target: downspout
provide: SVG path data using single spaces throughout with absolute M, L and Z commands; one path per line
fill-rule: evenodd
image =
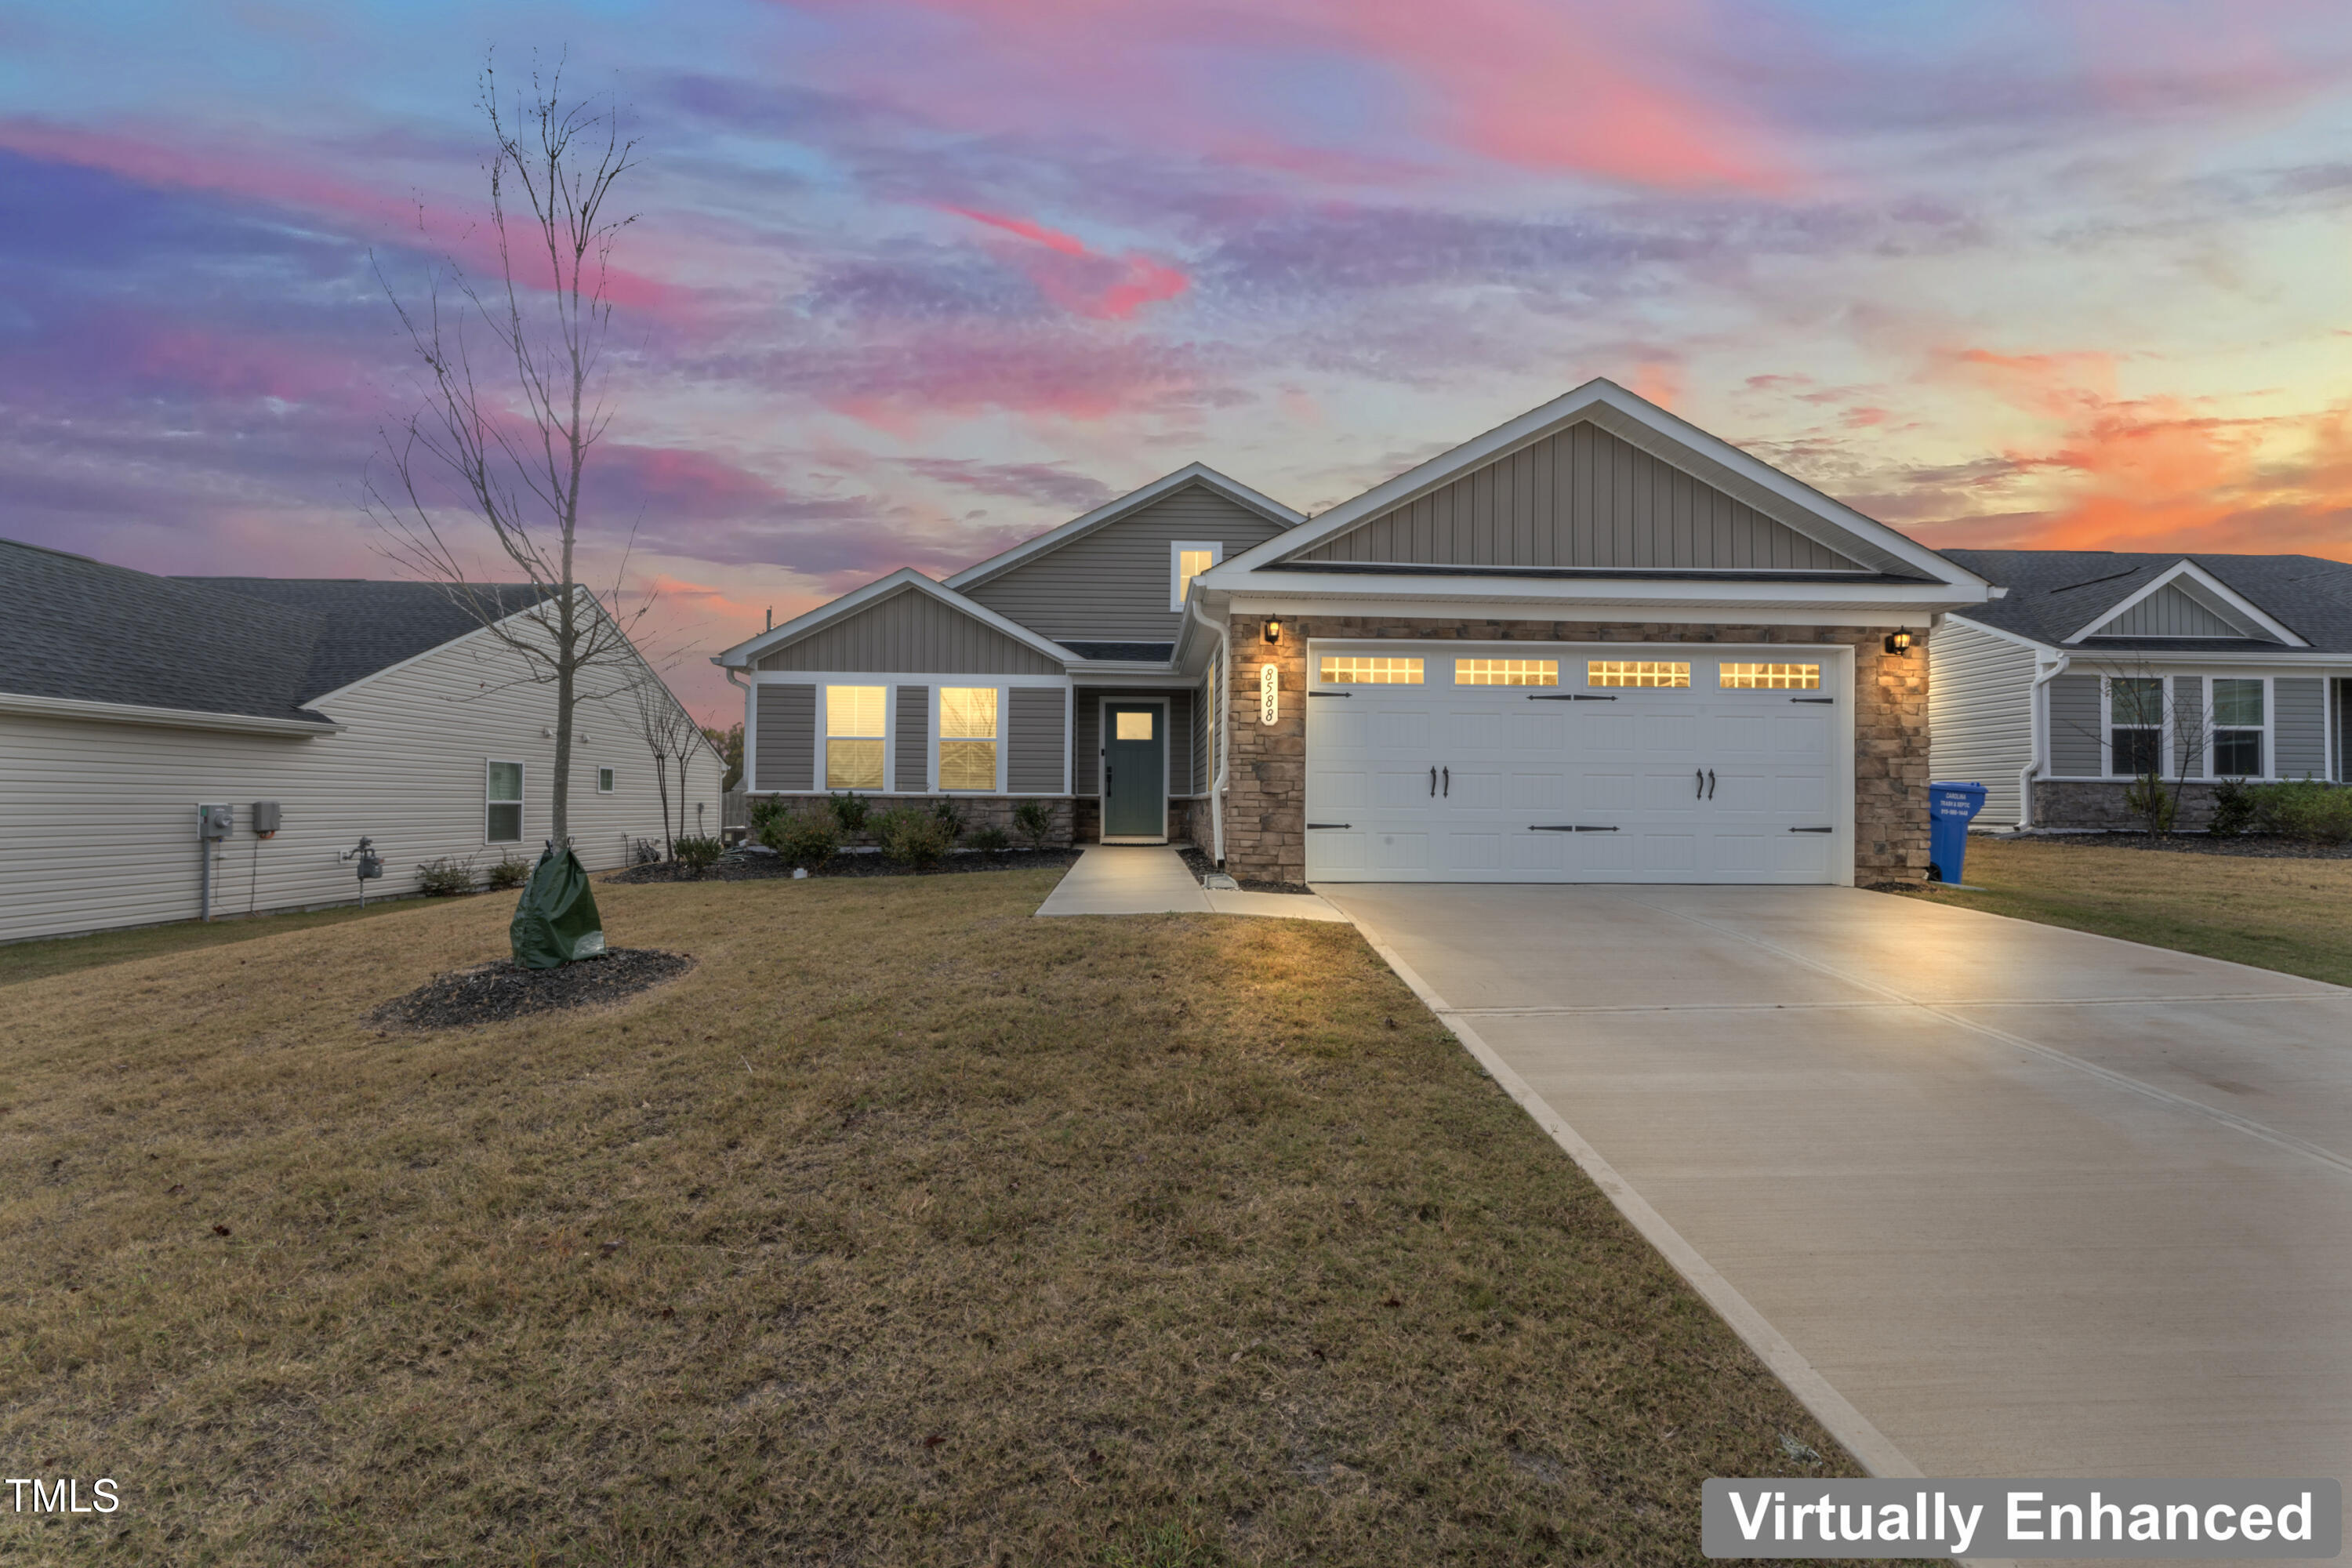
M 2046 727 L 2041 710 L 2044 689 L 2050 681 L 2066 671 L 2071 662 L 2071 654 L 2061 652 L 2053 667 L 2037 674 L 2029 689 L 2029 760 L 2019 774 L 2020 810 L 2016 831 L 2023 832 L 2032 826 L 2031 784 L 2042 766 L 2042 735 Z
M 1223 803 L 1226 787 L 1229 765 L 1230 681 L 1230 639 L 1225 629 L 1207 617 L 1197 603 L 1187 597 L 1187 608 L 1201 625 L 1218 638 L 1218 677 L 1215 684 L 1219 708 L 1216 734 L 1217 766 L 1211 788 L 1213 861 L 1222 869 L 1225 860 L 1223 829 Z
M 744 740 L 743 773 L 738 784 L 746 790 L 748 815 L 750 785 L 751 779 L 753 755 L 751 749 L 752 737 L 747 722 Z M 751 689 L 739 679 L 737 668 L 721 665 L 722 669 L 728 682 L 744 692 L 748 720 Z M 725 831 L 724 812 L 724 789 L 720 800 L 722 814 L 722 837 Z M 723 758 L 721 771 L 723 780 Z M 719 663 L 715 658 L 712 662 Z

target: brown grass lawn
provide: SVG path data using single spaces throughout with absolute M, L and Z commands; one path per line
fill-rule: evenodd
M 1910 895 L 2214 957 L 2342 984 L 2352 984 L 2352 860 L 2255 858 L 2151 850 L 2031 838 L 2006 842 L 1974 837 L 1968 848 L 1965 875 L 1982 893 L 1927 885 Z
M 0 1560 L 142 1563 L 1694 1563 L 1700 1481 L 1709 1475 L 1854 1473 L 1851 1462 L 1344 926 L 1187 917 L 1034 921 L 1048 872 L 919 879 L 598 888 L 614 941 L 698 954 L 690 975 L 611 1011 L 435 1036 L 383 1036 L 362 1020 L 385 997 L 501 951 L 509 901 L 486 898 L 26 981 L 0 996 L 0 1456 L 11 1474 L 116 1478 L 122 1511 L 56 1522 L 0 1511 Z M 1829 1458 L 1790 1459 L 1782 1435 Z
M 65 939 L 20 941 L 0 945 L 0 986 L 96 965 L 246 942 L 282 932 L 415 910 L 423 905 L 418 899 L 373 900 L 362 910 L 355 904 L 309 911 L 224 918 L 210 921 L 188 921 Z

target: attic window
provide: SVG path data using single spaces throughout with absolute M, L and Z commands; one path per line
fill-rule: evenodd
M 1192 580 L 1221 562 L 1223 545 L 1217 542 L 1171 542 L 1171 611 L 1183 610 Z

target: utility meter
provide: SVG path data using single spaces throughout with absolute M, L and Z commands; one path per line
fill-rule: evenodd
M 227 804 L 200 804 L 197 807 L 200 838 L 206 840 L 219 840 L 228 838 L 233 834 L 234 807 Z
M 249 814 L 250 829 L 256 837 L 268 837 L 278 832 L 283 822 L 280 803 L 274 801 L 257 801 L 251 804 Z
M 382 858 L 373 851 L 371 838 L 362 838 L 356 851 L 358 879 L 362 880 L 381 879 L 384 873 Z

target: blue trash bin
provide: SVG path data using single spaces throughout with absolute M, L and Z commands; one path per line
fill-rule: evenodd
M 1929 880 L 1954 883 L 1962 881 L 1969 824 L 1982 809 L 1987 793 L 1985 785 L 1974 783 L 1932 783 L 1929 786 L 1931 826 L 1931 861 L 1928 870 Z

